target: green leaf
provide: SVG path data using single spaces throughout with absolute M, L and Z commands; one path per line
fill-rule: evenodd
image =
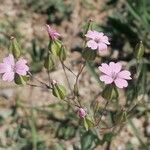
M 80 148 L 79 148 L 75 145 L 73 145 L 73 150 L 80 150 Z
M 62 144 L 56 143 L 55 148 L 57 150 L 65 150 Z
M 99 145 L 101 141 L 99 139 L 97 135 L 90 130 L 88 131 L 87 131 L 81 135 L 80 140 L 81 138 L 81 150 L 94 150 L 95 149 L 97 145 Z
M 100 87 L 102 85 L 100 79 L 99 81 L 99 76 L 97 74 L 95 70 L 95 67 L 93 63 L 89 61 L 87 61 L 86 64 L 86 66 L 89 72 L 95 79 L 99 85 Z
M 115 135 L 113 133 L 109 132 L 105 134 L 104 133 L 103 140 L 108 142 L 112 140 L 112 137 Z

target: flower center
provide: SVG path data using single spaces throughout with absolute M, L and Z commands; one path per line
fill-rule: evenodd
M 14 65 L 11 65 L 11 71 L 14 72 L 15 72 L 16 69 Z
M 111 73 L 111 77 L 115 80 L 117 76 L 117 73 L 113 72 Z
M 101 40 L 97 37 L 93 40 L 97 43 L 99 43 Z

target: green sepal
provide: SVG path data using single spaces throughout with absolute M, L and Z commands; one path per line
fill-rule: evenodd
M 82 57 L 86 60 L 91 61 L 95 59 L 97 54 L 96 55 L 96 51 L 94 50 L 88 49 L 90 48 L 85 48 L 83 52 L 82 53 Z
M 9 48 L 11 53 L 12 53 L 15 58 L 19 58 L 21 54 L 21 48 L 19 44 L 16 39 L 17 38 L 12 37 L 11 40 L 10 44 L 10 48 Z
M 116 86 L 115 86 L 112 84 L 108 85 L 106 85 L 102 93 L 102 97 L 107 100 L 117 99 L 119 94 L 118 93 Z
M 21 85 L 26 85 L 26 84 L 29 79 L 29 77 L 28 76 L 24 76 L 17 74 L 15 74 L 15 76 L 14 80 L 16 84 Z
M 54 85 L 53 83 L 52 91 L 53 95 L 59 99 L 62 100 L 66 97 L 67 93 L 65 87 L 62 85 L 55 83 Z

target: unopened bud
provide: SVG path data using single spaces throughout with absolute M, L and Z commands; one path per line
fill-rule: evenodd
M 61 40 L 60 42 L 57 38 L 56 40 L 50 41 L 49 44 L 48 48 L 51 53 L 55 56 L 59 56 L 60 48 L 61 50 L 62 45 Z
M 20 57 L 21 52 L 21 48 L 19 44 L 16 39 L 17 38 L 11 37 L 11 39 L 10 48 L 9 48 L 14 57 L 16 58 Z
M 94 122 L 92 118 L 90 116 L 86 115 L 83 119 L 84 126 L 87 131 L 90 127 L 91 128 L 94 127 Z
M 139 60 L 143 57 L 144 53 L 144 46 L 142 41 L 141 41 L 136 45 L 135 49 L 135 53 L 134 53 L 137 60 Z
M 120 111 L 122 112 L 118 112 L 114 117 L 116 118 L 114 118 L 115 124 L 118 124 L 126 122 L 127 119 L 127 115 L 126 111 Z
M 49 69 L 49 71 L 53 69 L 55 65 L 54 62 L 54 60 L 51 54 L 49 53 L 46 59 L 45 58 L 44 66 L 48 71 Z
M 80 118 L 84 118 L 86 115 L 87 114 L 85 109 L 81 108 L 79 108 L 78 111 L 77 111 Z
M 66 53 L 65 47 L 63 46 L 62 45 L 58 54 L 59 57 L 61 61 L 65 61 L 67 56 Z
M 53 95 L 59 99 L 63 100 L 63 98 L 64 100 L 67 94 L 66 90 L 64 86 L 57 83 L 58 82 L 53 81 L 52 86 L 52 91 Z

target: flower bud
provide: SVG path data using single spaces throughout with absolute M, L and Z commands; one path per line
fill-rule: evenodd
M 49 53 L 46 59 L 45 58 L 44 67 L 49 71 L 53 69 L 55 64 L 54 65 L 54 60 L 51 54 Z
M 11 39 L 10 48 L 9 48 L 14 57 L 17 58 L 20 56 L 21 52 L 21 48 L 16 39 L 17 38 L 11 37 Z
M 67 93 L 65 87 L 64 86 L 57 83 L 58 82 L 53 81 L 52 86 L 52 91 L 53 95 L 59 99 L 63 99 L 62 100 L 66 97 Z
M 78 85 L 76 84 L 78 83 L 74 84 L 74 95 L 78 96 L 79 94 Z
M 59 56 L 60 48 L 61 50 L 62 45 L 61 40 L 60 42 L 57 38 L 56 40 L 50 41 L 49 44 L 48 48 L 51 53 L 55 56 Z
M 91 107 L 94 113 L 97 113 L 100 108 L 100 105 L 98 101 L 97 100 L 95 101 L 91 104 Z
M 91 19 L 85 24 L 84 29 L 85 30 L 84 32 L 85 34 L 89 31 L 87 30 L 92 30 L 93 22 Z
M 61 61 L 65 61 L 67 56 L 66 53 L 65 47 L 63 46 L 62 45 L 58 54 L 59 57 Z
M 77 111 L 80 118 L 84 118 L 86 115 L 86 110 L 82 108 L 79 108 L 78 111 Z
M 95 59 L 96 57 L 96 51 L 94 50 L 88 49 L 90 48 L 85 48 L 85 49 L 82 53 L 82 57 L 86 60 L 91 61 Z
M 144 53 L 144 46 L 142 41 L 141 41 L 136 45 L 134 54 L 137 60 L 139 60 L 143 57 Z
M 107 100 L 110 100 L 118 98 L 118 93 L 117 89 L 114 85 L 110 84 L 112 85 L 106 85 L 106 86 L 103 91 L 102 93 L 102 97 Z
M 94 127 L 94 123 L 93 119 L 89 116 L 86 115 L 83 119 L 83 123 L 86 130 L 87 130 L 92 127 Z
M 125 111 L 120 111 L 122 112 L 118 112 L 114 117 L 115 117 L 114 120 L 115 124 L 118 124 L 126 122 L 127 118 L 127 112 Z
M 47 24 L 46 27 L 47 32 L 49 36 L 50 40 L 54 40 L 58 38 L 59 36 L 60 38 L 60 34 L 54 29 Z

